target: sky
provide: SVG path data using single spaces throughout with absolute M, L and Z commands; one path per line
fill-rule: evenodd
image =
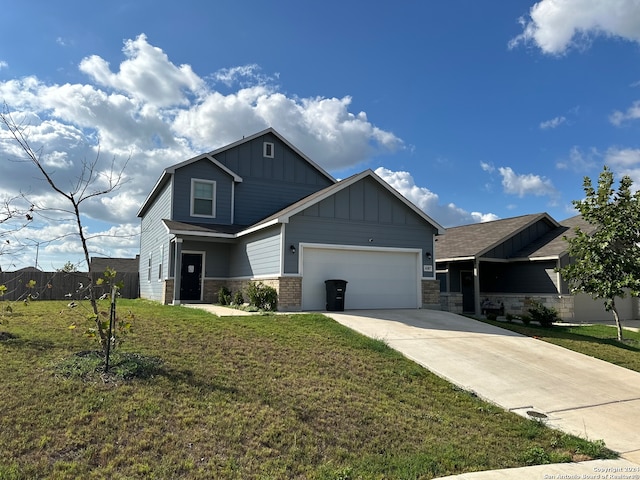
M 472 0 L 371 2 L 264 0 L 171 1 L 151 0 L 92 2 L 69 0 L 0 0 L 4 41 L 0 43 L 0 99 L 5 113 L 21 126 L 53 180 L 63 191 L 72 191 L 85 166 L 96 162 L 96 188 L 104 187 L 105 175 L 111 168 L 124 173 L 118 191 L 83 202 L 81 212 L 92 256 L 133 257 L 139 250 L 139 208 L 165 168 L 271 127 L 338 179 L 370 168 L 444 227 L 543 212 L 560 221 L 576 214 L 571 201 L 582 198 L 584 176 L 596 179 L 605 164 L 619 177 L 629 175 L 640 186 L 640 0 Z M 32 265 L 50 272 L 69 263 L 86 270 L 74 220 L 62 211 L 69 207 L 24 157 L 4 126 L 0 130 L 0 202 L 21 196 L 38 207 L 24 229 L 22 217 L 0 223 L 0 267 L 5 272 Z

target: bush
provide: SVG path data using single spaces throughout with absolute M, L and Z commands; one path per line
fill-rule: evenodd
M 486 315 L 486 319 L 492 321 L 496 321 L 497 319 L 497 315 L 494 313 L 487 313 Z
M 534 300 L 528 310 L 531 316 L 531 320 L 538 322 L 541 326 L 546 327 L 551 327 L 553 323 L 559 320 L 558 313 L 554 308 L 547 307 L 540 302 Z
M 277 293 L 275 288 L 265 285 L 261 282 L 251 282 L 247 288 L 246 291 L 250 304 L 260 309 L 270 311 L 276 311 L 278 302 Z
M 506 317 L 506 321 L 510 323 L 515 319 L 514 315 L 510 313 L 507 313 L 505 319 Z
M 218 294 L 218 303 L 221 305 L 229 305 L 231 302 L 231 291 L 225 286 L 224 286 L 219 289 Z
M 520 318 L 522 322 L 525 326 L 527 326 L 529 325 L 531 321 L 531 317 L 530 317 L 527 315 L 522 315 Z
M 244 298 L 242 292 L 239 290 L 235 292 L 235 293 L 233 296 L 233 303 L 236 305 L 243 305 L 244 303 Z

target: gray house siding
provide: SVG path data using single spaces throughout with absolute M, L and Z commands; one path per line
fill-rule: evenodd
M 493 258 L 508 258 L 528 245 L 529 245 L 549 232 L 554 228 L 546 222 L 538 221 L 512 237 L 508 238 L 502 243 L 486 253 L 482 257 Z
M 236 184 L 235 223 L 241 225 L 250 225 L 327 186 L 334 183 L 272 134 L 268 134 L 218 154 L 214 157 L 222 164 L 242 177 L 244 182 Z M 263 148 L 264 142 L 274 143 L 273 158 L 263 157 Z
M 214 278 L 225 278 L 229 276 L 229 264 L 228 260 L 232 247 L 231 243 L 196 241 L 186 240 L 183 242 L 182 251 L 188 251 L 205 252 L 205 258 L 204 273 L 205 277 Z
M 171 182 L 167 182 L 153 204 L 141 219 L 140 252 L 140 297 L 158 301 L 162 299 L 164 284 L 162 280 L 169 276 L 169 270 L 170 247 L 169 236 L 161 219 L 170 218 L 171 210 Z
M 297 214 L 292 217 L 286 226 L 284 274 L 298 274 L 299 249 L 298 244 L 303 243 L 337 244 L 341 245 L 400 248 L 422 248 L 424 252 L 433 252 L 433 237 L 436 233 L 435 228 L 427 224 L 414 212 L 374 180 L 365 178 Z M 289 252 L 290 244 L 297 248 L 295 255 Z M 432 261 L 427 261 L 423 256 L 423 264 L 432 265 Z M 427 272 L 424 276 L 431 277 L 434 272 Z
M 172 219 L 177 221 L 205 223 L 232 224 L 232 192 L 233 180 L 229 175 L 207 159 L 203 159 L 179 169 L 174 174 L 174 193 L 175 199 Z M 191 179 L 200 179 L 216 181 L 215 194 L 215 218 L 201 217 L 192 217 L 190 212 L 191 204 Z
M 556 261 L 538 261 L 534 262 L 498 263 L 481 262 L 481 281 L 480 288 L 482 292 L 521 293 L 548 293 L 558 293 L 557 275 L 554 271 Z
M 281 243 L 280 238 L 281 227 L 278 225 L 273 227 L 248 235 L 239 238 L 236 244 L 231 247 L 229 260 L 230 264 L 230 277 L 251 277 L 273 275 L 278 275 L 280 271 Z

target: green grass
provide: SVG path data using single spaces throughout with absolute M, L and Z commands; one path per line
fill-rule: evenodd
M 624 330 L 624 342 L 617 341 L 617 331 L 613 326 L 605 325 L 570 326 L 554 326 L 547 329 L 534 324 L 525 326 L 516 321 L 512 323 L 497 321 L 482 320 L 488 323 L 532 337 L 540 339 L 563 347 L 584 354 L 636 371 L 640 372 L 640 333 L 630 330 Z
M 582 440 L 547 428 L 542 424 L 501 410 L 448 383 L 388 348 L 384 342 L 357 334 L 321 315 L 271 315 L 219 318 L 198 310 L 123 299 L 118 305 L 119 315 L 133 314 L 134 330 L 113 359 L 113 373 L 102 376 L 98 359 L 91 352 L 96 347 L 80 333 L 86 311 L 67 310 L 64 302 L 33 302 L 28 306 L 18 305 L 2 329 L 13 334 L 0 342 L 0 479 L 150 478 L 185 479 L 424 479 L 464 472 L 614 456 L 601 443 Z M 79 328 L 67 329 L 74 320 Z

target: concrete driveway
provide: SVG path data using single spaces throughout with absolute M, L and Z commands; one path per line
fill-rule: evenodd
M 329 312 L 325 314 L 340 323 L 367 336 L 383 340 L 391 347 L 445 379 L 497 405 L 526 417 L 530 413 L 545 415 L 548 426 L 592 440 L 604 440 L 608 447 L 620 453 L 624 459 L 640 465 L 640 374 L 536 339 L 527 337 L 451 313 L 431 310 L 385 310 L 367 311 Z M 640 467 L 634 472 L 640 475 Z

